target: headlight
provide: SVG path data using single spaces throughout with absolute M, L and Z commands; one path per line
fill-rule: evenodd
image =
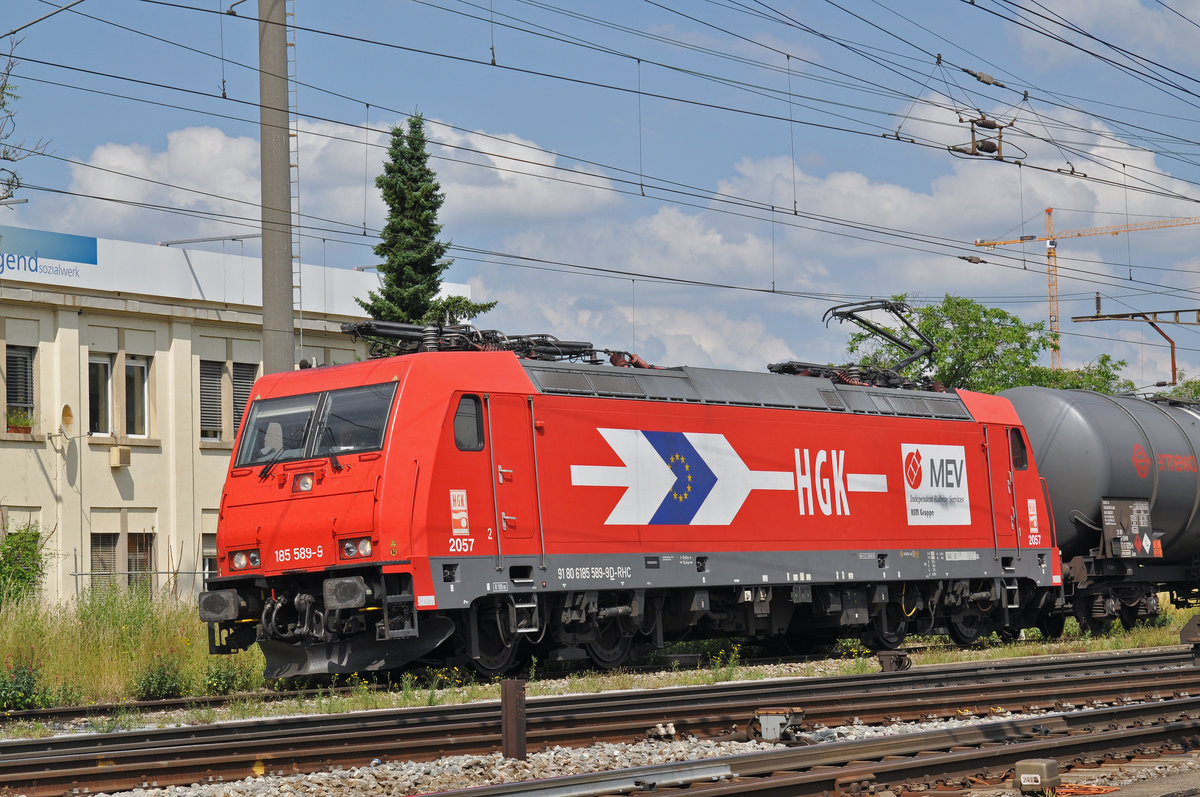
M 255 568 L 259 567 L 260 563 L 260 554 L 258 550 L 249 550 L 247 551 L 239 551 L 232 554 L 231 559 L 231 563 L 234 570 L 242 570 L 249 566 Z
M 308 473 L 298 474 L 294 477 L 292 491 L 295 492 L 307 492 L 312 490 L 314 482 L 314 474 L 310 472 Z
M 342 558 L 361 558 L 368 557 L 372 554 L 373 546 L 369 537 L 342 540 L 340 547 Z

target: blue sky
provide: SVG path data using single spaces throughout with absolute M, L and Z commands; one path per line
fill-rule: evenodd
M 972 297 L 1036 321 L 1046 317 L 1045 244 L 979 252 L 973 240 L 1043 234 L 1046 206 L 1062 230 L 1200 215 L 1200 144 L 1197 139 L 1200 1 L 976 0 L 777 2 L 742 0 L 578 3 L 544 0 L 316 3 L 296 1 L 296 44 L 304 261 L 346 267 L 378 262 L 370 250 L 384 215 L 375 187 L 387 129 L 415 110 L 427 117 L 432 158 L 447 197 L 441 218 L 456 261 L 446 279 L 471 283 L 475 298 L 501 301 L 478 325 L 513 332 L 541 332 L 639 352 L 655 363 L 757 368 L 776 360 L 843 361 L 847 329 L 825 328 L 819 320 L 829 304 L 903 292 L 931 301 L 948 292 Z M 244 233 L 258 224 L 257 3 L 216 1 L 88 0 L 17 33 L 17 143 L 45 142 L 45 153 L 18 163 L 28 204 L 2 209 L 0 223 L 144 242 Z M 1064 365 L 1079 365 L 1105 352 L 1128 361 L 1127 375 L 1141 386 L 1169 375 L 1169 353 L 1152 329 L 1134 323 L 1072 324 L 1069 317 L 1091 313 L 1100 291 L 1106 313 L 1200 307 L 1194 226 L 1119 236 L 1090 236 L 1058 244 Z M 1014 125 L 1004 131 L 1005 162 L 949 152 L 971 138 L 967 119 L 982 114 Z M 55 10 L 47 1 L 8 0 L 0 27 L 7 31 Z M 1179 362 L 1190 374 L 1200 371 L 1200 338 L 1195 327 L 1176 327 Z

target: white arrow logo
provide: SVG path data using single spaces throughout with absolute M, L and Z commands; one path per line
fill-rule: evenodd
M 606 520 L 606 525 L 727 525 L 731 523 L 751 491 L 756 489 L 793 490 L 796 485 L 792 471 L 751 471 L 723 435 L 702 433 L 648 432 L 625 429 L 597 429 L 622 462 L 620 466 L 571 465 L 572 485 L 622 487 L 627 489 Z

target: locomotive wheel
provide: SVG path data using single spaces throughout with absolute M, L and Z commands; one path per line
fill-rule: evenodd
M 516 665 L 520 640 L 519 635 L 502 633 L 499 620 L 501 612 L 500 607 L 494 607 L 480 613 L 478 632 L 478 656 L 470 659 L 472 667 L 481 675 L 487 678 L 503 675 Z
M 628 660 L 632 647 L 632 635 L 626 633 L 620 618 L 612 618 L 598 622 L 597 641 L 584 643 L 584 648 L 593 664 L 599 669 L 610 670 L 619 667 Z
M 888 602 L 880 611 L 873 620 L 869 629 L 861 635 L 862 643 L 874 651 L 895 650 L 902 646 L 907 634 L 908 622 L 899 606 Z
M 985 618 L 977 609 L 968 609 L 947 618 L 947 632 L 951 639 L 960 647 L 969 647 L 976 643 L 981 636 L 985 625 Z

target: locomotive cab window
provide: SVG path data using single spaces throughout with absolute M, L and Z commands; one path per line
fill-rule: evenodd
M 454 420 L 454 430 L 455 442 L 458 449 L 464 451 L 479 451 L 483 449 L 483 431 L 481 405 L 479 397 L 472 395 L 465 395 L 460 399 Z
M 318 428 L 314 456 L 327 456 L 331 453 L 338 455 L 378 450 L 382 448 L 391 403 L 396 387 L 395 382 L 333 391 L 328 393 L 323 404 L 324 419 Z
M 378 450 L 382 447 L 396 384 L 388 383 L 303 395 L 260 400 L 253 402 L 243 430 L 234 467 L 243 467 L 310 458 Z
M 254 403 L 238 451 L 236 466 L 245 466 L 303 458 L 305 444 L 305 436 L 319 397 L 317 394 L 262 400 Z
M 1022 471 L 1027 470 L 1028 466 L 1028 455 L 1024 437 L 1019 429 L 1011 426 L 1008 430 L 1012 465 L 1015 470 Z

